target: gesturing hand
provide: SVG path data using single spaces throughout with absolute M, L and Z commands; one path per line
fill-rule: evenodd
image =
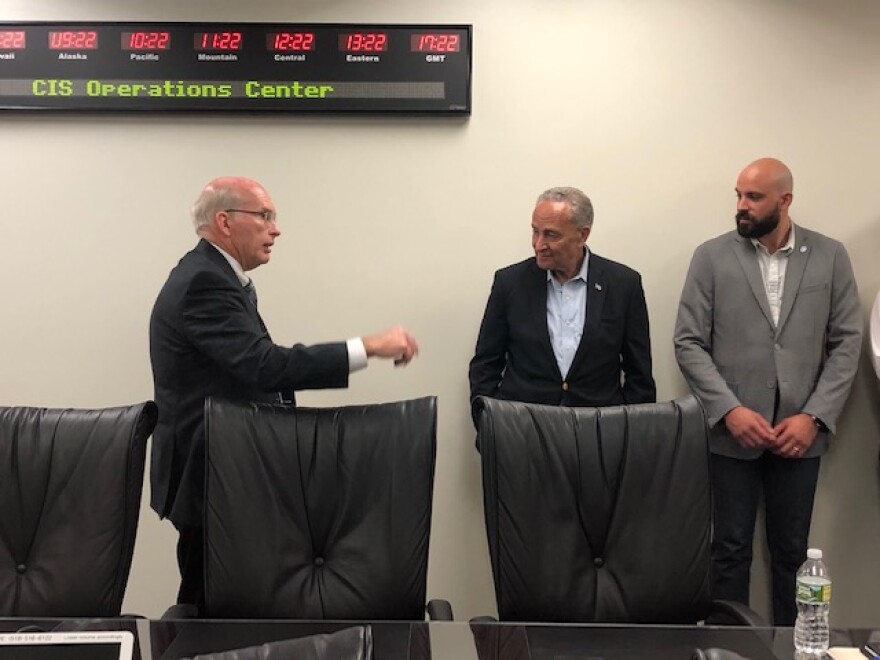
M 396 325 L 378 334 L 363 337 L 362 340 L 368 357 L 393 358 L 395 365 L 407 365 L 418 353 L 418 345 L 415 339 L 404 327 Z

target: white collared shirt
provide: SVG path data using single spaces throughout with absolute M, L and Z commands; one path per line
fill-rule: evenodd
M 782 303 L 784 283 L 788 260 L 794 248 L 795 242 L 795 227 L 792 223 L 786 244 L 772 254 L 756 239 L 750 239 L 755 247 L 763 282 L 774 325 L 778 324 Z
M 223 249 L 217 245 L 208 241 L 227 261 L 234 271 L 242 286 L 246 286 L 251 281 L 250 277 L 246 275 L 242 267 L 237 260 Z
M 361 338 L 357 337 L 346 340 L 350 373 L 365 368 L 368 364 L 368 360 L 363 342 Z M 228 262 L 243 287 L 252 281 L 250 277 L 246 275 L 242 267 L 237 260 L 221 248 L 212 242 L 208 241 Z
M 580 271 L 574 277 L 562 284 L 554 278 L 551 271 L 547 270 L 547 326 L 553 351 L 562 377 L 566 378 L 581 340 L 585 324 L 587 295 L 587 278 L 589 258 L 589 250 L 585 248 L 585 255 Z

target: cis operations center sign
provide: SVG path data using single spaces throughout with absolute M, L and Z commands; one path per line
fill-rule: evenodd
M 471 110 L 471 25 L 376 25 L 129 23 L 76 23 L 0 23 L 0 110 L 149 111 L 236 111 L 305 113 L 324 112 L 469 114 Z

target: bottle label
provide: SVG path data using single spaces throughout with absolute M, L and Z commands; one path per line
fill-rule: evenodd
M 799 580 L 798 579 L 796 587 L 796 600 L 803 603 L 816 604 L 823 604 L 830 603 L 831 599 L 831 589 L 832 585 L 828 583 L 823 584 L 809 583 Z

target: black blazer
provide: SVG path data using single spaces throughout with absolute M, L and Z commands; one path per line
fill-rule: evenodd
M 550 340 L 547 324 L 547 271 L 540 269 L 532 258 L 497 271 L 484 315 L 469 372 L 471 401 L 481 395 L 502 399 L 553 405 L 580 406 L 603 406 L 657 401 L 653 377 L 647 308 L 639 273 L 623 265 L 590 253 L 587 280 L 587 309 L 583 335 L 566 379 L 560 373 Z M 478 422 L 478 410 L 472 405 L 474 423 Z
M 285 348 L 273 343 L 260 317 L 226 259 L 208 241 L 202 240 L 172 270 L 155 303 L 150 320 L 150 350 L 156 401 L 159 411 L 158 422 L 153 435 L 151 465 L 151 506 L 163 517 L 168 517 L 178 526 L 201 526 L 205 463 L 204 446 L 204 400 L 209 395 L 235 400 L 278 402 L 278 392 L 347 386 L 349 373 L 347 348 L 344 342 Z

